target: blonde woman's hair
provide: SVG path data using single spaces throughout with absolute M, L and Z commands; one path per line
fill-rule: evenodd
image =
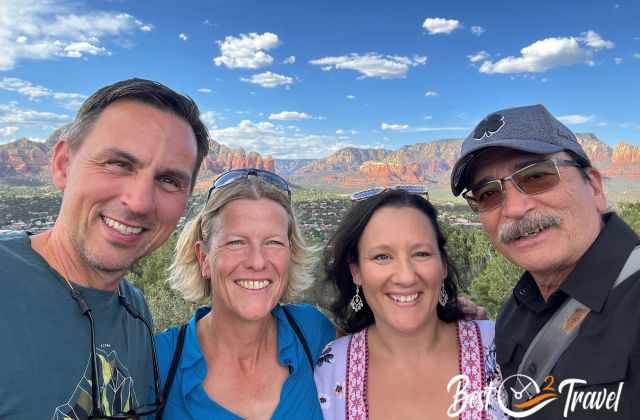
M 196 243 L 201 242 L 210 250 L 210 242 L 220 231 L 222 227 L 222 212 L 225 206 L 233 201 L 241 199 L 269 199 L 281 205 L 286 211 L 288 218 L 288 237 L 290 244 L 290 257 L 288 273 L 288 284 L 280 302 L 290 302 L 299 296 L 301 292 L 309 287 L 312 281 L 310 270 L 309 254 L 311 250 L 306 245 L 298 227 L 292 205 L 287 193 L 266 182 L 255 176 L 250 176 L 214 190 L 209 199 L 201 211 L 190 221 L 186 224 L 179 236 L 176 247 L 176 253 L 169 270 L 168 282 L 171 288 L 180 293 L 185 300 L 198 303 L 202 303 L 211 296 L 211 280 L 203 278 L 196 254 Z

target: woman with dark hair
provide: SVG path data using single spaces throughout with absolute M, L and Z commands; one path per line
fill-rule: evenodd
M 315 377 L 324 419 L 390 419 L 444 419 L 457 416 L 464 419 L 502 418 L 495 394 L 482 396 L 482 391 L 501 379 L 493 348 L 494 325 L 492 321 L 464 321 L 457 303 L 456 271 L 447 254 L 444 237 L 438 225 L 436 209 L 421 194 L 427 191 L 414 187 L 398 187 L 393 189 L 374 189 L 354 194 L 355 204 L 345 216 L 326 248 L 323 261 L 327 281 L 335 288 L 336 295 L 331 308 L 337 325 L 349 334 L 328 344 L 317 363 Z

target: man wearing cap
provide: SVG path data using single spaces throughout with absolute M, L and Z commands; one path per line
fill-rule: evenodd
M 608 212 L 601 173 L 595 169 L 573 133 L 556 119 L 541 105 L 500 110 L 491 114 L 481 121 L 463 142 L 461 155 L 452 172 L 452 190 L 455 196 L 462 194 L 479 217 L 483 227 L 498 251 L 525 271 L 499 314 L 496 325 L 497 359 L 502 369 L 504 390 L 509 402 L 506 407 L 514 417 L 549 419 L 640 419 L 640 297 L 640 253 L 633 251 L 640 242 L 638 237 L 614 212 Z

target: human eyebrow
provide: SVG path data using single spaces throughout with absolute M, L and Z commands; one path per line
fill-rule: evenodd
M 142 162 L 137 158 L 133 155 L 126 151 L 115 147 L 111 147 L 104 150 L 97 155 L 97 160 L 106 160 L 115 158 L 119 158 L 130 162 L 133 166 L 138 167 L 142 166 Z
M 545 160 L 547 159 L 539 158 L 534 158 L 528 159 L 524 161 L 519 162 L 513 165 L 512 170 L 515 172 L 528 166 Z M 499 179 L 494 177 L 487 176 L 471 184 L 470 190 L 477 188 L 486 184 L 487 183 Z M 502 179 L 504 178 L 499 178 Z
M 158 172 L 158 177 L 167 177 L 173 179 L 177 181 L 184 186 L 190 185 L 191 181 L 191 175 L 183 171 L 175 169 L 165 169 Z
M 515 164 L 513 169 L 516 171 L 533 164 L 541 162 L 547 159 L 535 158 L 533 158 L 528 160 L 520 162 L 516 164 Z

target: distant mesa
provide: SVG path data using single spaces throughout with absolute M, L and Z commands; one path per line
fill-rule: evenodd
M 34 141 L 24 138 L 0 146 L 0 183 L 14 185 L 31 185 L 44 184 L 50 182 L 49 163 L 54 144 Z M 210 152 L 203 161 L 197 185 L 207 188 L 211 179 L 226 170 L 245 167 L 253 167 L 275 171 L 275 160 L 270 156 L 263 156 L 254 152 L 247 152 L 241 148 L 232 149 L 213 140 L 210 140 Z
M 197 188 L 208 188 L 212 178 L 226 170 L 244 167 L 255 167 L 276 172 L 286 177 L 295 184 L 303 186 L 317 186 L 325 188 L 355 189 L 370 185 L 390 185 L 402 183 L 417 183 L 436 184 L 446 188 L 451 170 L 459 154 L 462 139 L 443 139 L 430 142 L 408 145 L 396 150 L 358 148 L 352 147 L 344 148 L 322 159 L 277 159 L 254 152 L 247 152 L 241 148 L 232 149 L 211 139 L 209 153 L 202 165 Z M 0 183 L 32 185 L 49 182 L 48 166 L 52 145 L 33 141 L 24 138 L 0 146 Z M 577 133 L 578 139 L 595 166 L 599 168 L 608 179 L 619 177 L 635 180 L 640 178 L 640 147 L 621 141 L 612 148 L 590 133 Z

